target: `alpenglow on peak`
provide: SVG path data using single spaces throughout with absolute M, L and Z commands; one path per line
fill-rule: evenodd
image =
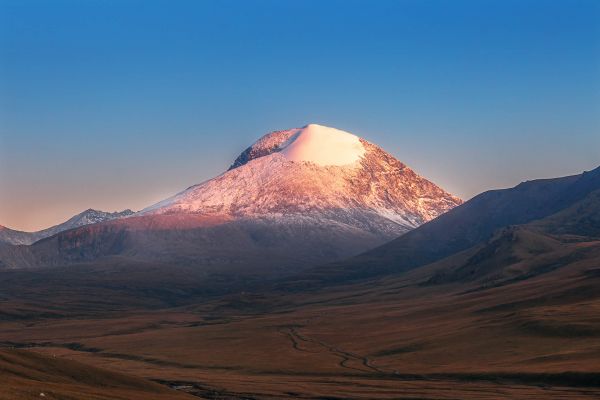
M 350 133 L 340 130 L 315 124 L 309 124 L 300 130 L 284 143 L 280 146 L 282 154 L 290 161 L 308 161 L 323 166 L 337 165 L 338 166 L 352 164 L 359 160 L 365 154 L 365 148 L 358 137 Z
M 301 128 L 297 128 L 280 131 L 275 131 L 265 135 L 248 148 L 235 160 L 230 169 L 236 168 L 254 159 L 274 153 L 279 152 L 289 161 L 302 161 L 311 162 L 320 166 L 344 166 L 354 164 L 364 156 L 366 150 L 359 137 L 349 132 L 317 124 L 309 124 Z

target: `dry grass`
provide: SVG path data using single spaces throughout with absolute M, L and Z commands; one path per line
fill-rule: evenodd
M 28 396 L 47 384 L 64 386 L 64 399 L 78 390 L 92 398 L 97 395 L 130 398 L 118 391 L 133 390 L 139 398 L 178 395 L 173 391 L 148 394 L 135 384 L 152 380 L 204 398 L 224 399 L 327 398 L 383 399 L 388 398 L 484 399 L 489 398 L 596 398 L 600 397 L 600 276 L 600 242 L 590 243 L 556 244 L 559 254 L 577 254 L 558 268 L 537 270 L 553 249 L 521 255 L 517 261 L 527 276 L 519 280 L 501 280 L 490 286 L 486 275 L 469 281 L 432 284 L 429 278 L 470 258 L 472 252 L 396 277 L 294 293 L 277 290 L 233 294 L 203 301 L 191 294 L 183 304 L 169 305 L 162 295 L 187 291 L 201 280 L 185 279 L 176 271 L 159 282 L 151 272 L 146 280 L 125 284 L 117 278 L 94 279 L 80 291 L 74 281 L 45 279 L 38 281 L 17 279 L 11 274 L 10 293 L 3 302 L 4 321 L 0 323 L 0 341 L 6 346 L 20 346 L 44 356 L 44 360 L 72 360 L 128 376 L 122 387 L 98 389 L 96 384 L 74 377 L 69 381 L 54 382 L 66 372 L 54 368 L 50 378 L 34 376 L 35 386 L 11 376 L 0 390 L 0 397 L 11 398 L 15 390 L 34 390 Z M 521 248 L 529 236 L 525 235 L 515 242 Z M 18 297 L 18 283 L 26 284 Z M 54 281 L 57 291 L 48 293 Z

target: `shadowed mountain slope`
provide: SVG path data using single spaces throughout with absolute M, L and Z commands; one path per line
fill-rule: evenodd
M 578 230 L 584 229 L 588 232 L 597 232 L 597 202 L 598 194 L 594 192 L 600 189 L 600 167 L 592 171 L 577 175 L 560 178 L 536 180 L 522 183 L 510 189 L 488 191 L 477 196 L 460 206 L 382 246 L 351 259 L 311 270 L 310 278 L 330 282 L 343 281 L 405 271 L 437 261 L 472 247 L 493 237 L 497 230 L 513 225 L 526 224 L 556 214 L 555 218 L 539 224 L 545 224 L 548 229 L 553 225 L 555 230 L 568 230 L 568 224 L 560 223 L 560 218 L 573 221 L 580 217 L 585 224 L 575 223 Z M 562 210 L 565 214 L 558 214 Z

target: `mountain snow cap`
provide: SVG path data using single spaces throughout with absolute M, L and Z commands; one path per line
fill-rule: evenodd
M 323 166 L 328 166 L 333 165 L 340 166 L 354 163 L 359 160 L 365 154 L 365 148 L 358 137 L 350 133 L 340 130 L 316 124 L 309 124 L 300 130 L 284 143 L 280 146 L 281 152 L 289 161 L 308 161 Z

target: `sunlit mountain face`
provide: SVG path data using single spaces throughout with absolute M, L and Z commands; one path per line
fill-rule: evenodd
M 257 216 L 282 216 L 319 214 L 346 213 L 349 220 L 352 212 L 369 213 L 387 225 L 389 229 L 398 233 L 416 227 L 461 203 L 461 201 L 420 176 L 380 148 L 352 134 L 336 129 L 310 123 L 303 128 L 272 132 L 262 137 L 239 156 L 228 171 L 216 178 L 192 187 L 173 197 L 158 203 L 142 211 L 139 215 L 183 213 L 218 214 L 239 218 Z

